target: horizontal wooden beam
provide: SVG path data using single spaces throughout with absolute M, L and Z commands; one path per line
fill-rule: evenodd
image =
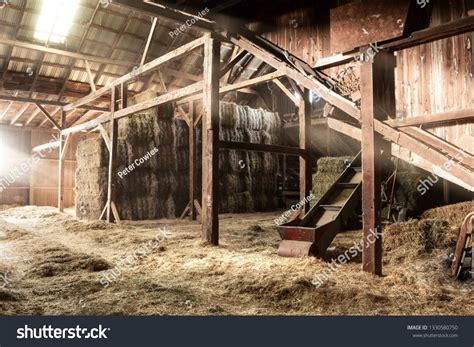
M 314 126 L 323 125 L 327 125 L 328 119 L 327 117 L 320 117 L 318 118 L 312 118 L 311 121 L 311 125 Z M 299 123 L 297 122 L 293 122 L 291 123 L 287 123 L 283 125 L 283 128 L 286 129 L 296 128 L 299 127 Z
M 433 173 L 434 164 L 424 155 L 420 155 L 398 144 L 391 142 L 391 151 L 392 155 L 405 161 L 430 173 Z M 328 126 L 333 130 L 337 131 L 358 141 L 361 141 L 361 135 L 362 137 L 361 129 L 355 126 L 342 121 L 331 118 L 328 118 Z M 456 176 L 450 171 L 446 171 L 441 166 L 437 166 L 436 174 L 443 178 L 460 186 L 468 190 L 473 191 L 474 189 L 472 184 L 467 183 Z
M 144 65 L 137 70 L 129 73 L 115 80 L 111 83 L 92 93 L 69 104 L 64 107 L 65 112 L 89 103 L 101 96 L 110 92 L 111 88 L 115 87 L 128 82 L 133 79 L 139 76 L 150 72 L 167 62 L 196 48 L 204 44 L 204 43 L 208 38 L 207 36 L 203 36 L 168 53 Z
M 64 50 L 53 48 L 43 46 L 27 42 L 17 40 L 13 40 L 1 37 L 0 38 L 0 44 L 10 45 L 10 46 L 23 48 L 37 51 L 50 54 L 58 55 L 80 60 L 87 60 L 93 62 L 104 64 L 122 66 L 127 67 L 131 67 L 135 65 L 134 63 L 127 61 L 117 60 L 90 55 L 82 54 Z
M 220 87 L 219 92 L 220 94 L 232 91 L 240 91 L 244 93 L 258 95 L 258 93 L 248 88 L 250 86 L 254 86 L 283 76 L 282 72 L 277 71 L 259 77 L 237 83 Z M 195 95 L 186 98 L 180 101 L 180 103 L 189 103 L 187 102 L 198 100 L 202 98 L 202 92 Z
M 114 112 L 114 119 L 119 119 L 165 103 L 178 100 L 203 89 L 203 82 L 197 82 L 187 87 L 179 89 L 157 97 Z M 87 122 L 65 129 L 61 133 L 65 135 L 97 127 L 100 124 L 111 121 L 110 112 L 103 114 L 97 118 Z
M 32 149 L 33 152 L 40 152 L 49 149 L 59 148 L 60 146 L 60 141 L 55 141 L 53 142 L 49 142 L 45 144 L 37 146 Z
M 423 125 L 431 125 L 439 123 L 445 123 L 459 121 L 470 120 L 474 120 L 474 108 L 465 108 L 467 109 L 462 109 L 427 115 L 417 116 L 407 118 L 403 119 L 397 119 L 391 120 L 384 122 L 389 126 L 397 128 L 414 126 Z
M 61 107 L 67 105 L 67 103 L 49 100 L 39 99 L 34 98 L 18 97 L 6 95 L 0 95 L 0 100 L 5 101 L 9 101 L 21 103 L 32 103 L 44 105 L 61 106 Z M 81 106 L 77 108 L 90 110 L 103 111 L 108 111 L 108 109 L 106 108 L 94 106 Z
M 222 149 L 238 150 L 249 151 L 263 152 L 270 153 L 282 154 L 298 156 L 306 156 L 307 152 L 304 150 L 299 148 L 276 145 L 261 144 L 253 143 L 241 142 L 223 141 L 219 141 L 219 148 Z
M 411 34 L 408 38 L 398 39 L 385 43 L 380 44 L 380 49 L 400 50 L 431 42 L 442 39 L 461 34 L 472 31 L 474 30 L 474 17 L 466 17 L 461 19 L 456 20 L 443 24 L 438 25 L 430 28 L 417 31 Z
M 158 3 L 147 2 L 132 0 L 113 0 L 112 4 L 121 7 L 154 17 L 156 16 L 165 18 L 179 24 L 188 25 L 187 23 L 193 23 L 192 26 L 201 31 L 212 31 L 215 23 L 203 17 L 196 16 L 182 11 L 170 8 Z

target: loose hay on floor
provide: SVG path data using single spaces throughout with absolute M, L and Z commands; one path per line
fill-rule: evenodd
M 221 216 L 220 247 L 201 244 L 199 223 L 182 220 L 169 220 L 138 222 L 127 222 L 117 225 L 77 220 L 66 214 L 58 214 L 54 208 L 27 207 L 0 208 L 0 218 L 4 237 L 1 242 L 0 271 L 10 271 L 12 280 L 0 296 L 0 315 L 34 314 L 107 315 L 113 314 L 138 315 L 413 315 L 474 315 L 474 296 L 472 280 L 462 283 L 452 279 L 444 265 L 445 251 L 437 248 L 413 258 L 397 257 L 389 251 L 384 254 L 384 277 L 377 277 L 361 272 L 360 257 L 356 257 L 333 273 L 324 285 L 317 289 L 311 282 L 315 276 L 327 269 L 329 263 L 315 258 L 283 258 L 276 255 L 280 239 L 273 223 L 276 213 L 265 213 Z M 135 263 L 106 289 L 100 282 L 103 274 L 117 267 L 120 262 L 155 237 L 157 228 L 169 227 L 170 236 L 159 246 Z M 361 231 L 339 233 L 329 250 L 331 257 L 336 257 L 361 239 Z M 59 271 L 54 277 L 40 277 L 30 275 L 38 263 L 55 263 L 68 267 L 68 271 Z M 110 265 L 110 269 L 96 272 L 75 265 L 75 259 L 84 259 L 85 255 L 90 259 L 102 259 Z M 23 232 L 22 238 L 9 238 L 11 229 Z

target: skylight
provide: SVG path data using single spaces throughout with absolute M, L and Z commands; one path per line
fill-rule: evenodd
M 52 43 L 64 43 L 65 40 L 68 34 L 78 7 L 80 0 L 43 0 L 41 12 L 38 20 L 34 37 L 39 40 Z

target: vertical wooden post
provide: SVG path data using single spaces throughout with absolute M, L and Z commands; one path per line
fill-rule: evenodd
M 61 116 L 60 121 L 61 129 L 59 129 L 59 139 L 60 143 L 58 156 L 58 164 L 59 168 L 58 177 L 58 208 L 59 212 L 64 212 L 64 163 L 65 163 L 63 154 L 65 141 L 64 142 L 64 137 L 60 131 L 66 127 L 66 112 L 63 110 L 61 110 Z
M 195 111 L 194 102 L 190 100 L 189 105 L 189 118 L 190 122 L 189 127 L 189 189 L 190 211 L 190 215 L 192 220 L 196 220 L 196 209 L 194 205 L 194 201 L 197 195 L 196 192 L 196 169 L 195 164 L 196 148 L 196 144 L 194 124 L 195 119 L 196 115 Z
M 310 195 L 312 187 L 312 179 L 311 146 L 311 105 L 309 101 L 310 97 L 309 96 L 310 91 L 307 89 L 304 90 L 304 97 L 300 102 L 298 111 L 299 117 L 299 146 L 306 151 L 306 155 L 304 157 L 300 157 L 300 198 L 302 202 L 305 199 Z M 310 206 L 309 202 L 303 206 L 303 214 L 307 213 Z
M 286 177 L 287 165 L 287 157 L 286 155 L 282 155 L 282 187 L 283 193 L 282 191 L 283 196 L 282 200 L 283 202 L 284 208 L 287 208 L 286 189 L 286 181 L 287 175 Z
M 117 145 L 117 140 L 118 124 L 116 119 L 114 119 L 114 115 L 118 108 L 119 91 L 117 87 L 113 87 L 111 91 L 111 103 L 110 126 L 110 142 L 109 161 L 108 174 L 107 217 L 107 222 L 111 224 L 114 220 L 118 221 L 114 217 L 114 212 L 116 196 L 116 167 Z M 127 99 L 122 96 L 122 104 Z M 124 88 L 123 83 L 121 87 L 123 93 Z
M 395 84 L 394 80 L 395 58 L 392 53 L 380 52 L 371 60 L 361 63 L 361 95 L 362 147 L 362 164 L 363 172 L 362 195 L 363 229 L 364 244 L 363 255 L 363 270 L 378 275 L 382 275 L 382 249 L 381 226 L 381 185 L 383 168 L 384 164 L 388 164 L 390 159 L 390 143 L 374 131 L 374 119 L 383 120 L 387 119 L 389 115 L 395 115 Z
M 219 82 L 220 60 L 220 42 L 211 36 L 204 46 L 204 80 L 203 103 L 204 109 L 202 123 L 202 135 L 203 133 L 202 153 L 202 239 L 213 245 L 218 245 L 219 241 L 219 229 L 218 212 L 219 200 L 218 189 L 219 145 Z

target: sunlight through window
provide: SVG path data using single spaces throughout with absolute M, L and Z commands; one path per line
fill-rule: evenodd
M 54 43 L 64 43 L 70 29 L 79 4 L 79 0 L 43 0 L 43 3 L 40 15 L 38 20 L 34 37 L 39 40 Z

